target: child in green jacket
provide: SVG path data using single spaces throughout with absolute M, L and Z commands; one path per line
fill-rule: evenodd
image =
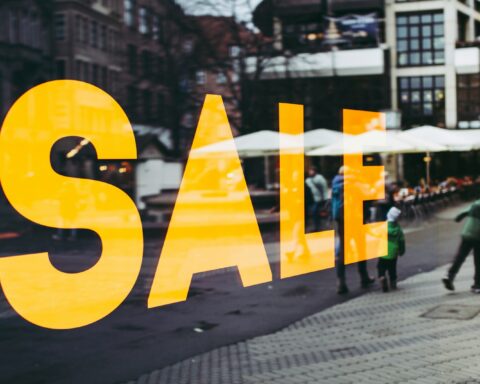
M 458 250 L 452 265 L 449 270 L 447 276 L 442 281 L 446 289 L 452 291 L 455 289 L 453 283 L 454 279 L 470 252 L 473 250 L 475 270 L 474 284 L 471 288 L 472 293 L 480 293 L 480 200 L 478 200 L 473 203 L 469 209 L 458 215 L 455 221 L 459 222 L 467 216 L 467 220 L 462 231 L 462 239 Z
M 394 291 L 397 287 L 397 273 L 396 269 L 398 256 L 402 256 L 405 252 L 405 243 L 404 234 L 401 227 L 398 222 L 399 216 L 401 215 L 401 211 L 397 207 L 393 207 L 387 212 L 388 234 L 388 253 L 386 256 L 379 258 L 377 267 L 379 279 L 383 292 L 388 292 L 390 288 Z M 387 279 L 387 271 L 390 283 L 390 285 Z

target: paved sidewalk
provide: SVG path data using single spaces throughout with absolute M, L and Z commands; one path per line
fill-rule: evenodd
M 168 384 L 197 383 L 201 384 L 260 383 L 290 384 L 299 383 L 480 383 L 480 315 L 480 296 L 469 293 L 473 272 L 472 259 L 467 261 L 456 282 L 457 292 L 452 294 L 446 292 L 439 281 L 445 272 L 445 266 L 428 273 L 420 274 L 399 283 L 399 290 L 386 294 L 376 291 L 331 308 L 300 321 L 276 333 L 218 349 L 143 376 L 128 384 Z M 430 315 L 443 318 L 435 319 L 424 316 L 430 311 Z

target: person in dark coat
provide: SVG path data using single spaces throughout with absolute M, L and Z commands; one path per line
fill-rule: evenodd
M 332 201 L 331 205 L 332 211 L 332 218 L 335 223 L 335 227 L 338 237 L 336 251 L 336 270 L 338 282 L 337 287 L 337 294 L 345 294 L 349 291 L 346 283 L 346 279 L 344 259 L 345 242 L 344 239 L 344 186 L 345 182 L 344 171 L 344 167 L 340 167 L 338 174 L 334 178 L 332 182 Z M 367 288 L 376 281 L 368 275 L 367 261 L 362 261 L 357 263 L 359 273 L 361 280 L 361 284 L 363 288 Z
M 474 283 L 471 288 L 472 293 L 480 293 L 480 200 L 476 200 L 471 206 L 471 207 L 457 216 L 456 221 L 459 222 L 466 218 L 468 218 L 463 228 L 461 242 L 453 262 L 446 276 L 442 281 L 446 289 L 452 291 L 455 289 L 453 282 L 457 274 L 470 252 L 473 251 L 475 270 Z

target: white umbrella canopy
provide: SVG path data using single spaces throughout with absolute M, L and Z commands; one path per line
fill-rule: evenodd
M 301 147 L 301 137 L 299 136 L 280 133 L 273 131 L 265 130 L 237 137 L 233 140 L 227 140 L 206 146 L 193 151 L 191 153 L 196 155 L 222 153 L 236 149 L 240 157 L 259 157 L 277 154 L 279 151 L 281 142 L 282 149 L 297 150 Z
M 314 150 L 307 153 L 308 156 L 339 156 L 345 154 L 353 154 L 362 153 L 366 154 L 379 153 L 406 153 L 417 152 L 414 146 L 398 138 L 394 132 L 374 130 L 359 135 L 349 136 L 345 136 L 344 140 L 325 147 Z
M 304 146 L 306 150 L 310 150 L 316 148 L 324 147 L 330 145 L 343 142 L 343 136 L 350 136 L 338 131 L 329 130 L 329 129 L 320 128 L 310 131 L 305 132 L 304 137 Z
M 399 139 L 413 146 L 416 150 L 416 152 L 424 152 L 428 153 L 439 152 L 444 152 L 449 150 L 446 146 L 438 144 L 434 142 L 425 140 L 420 138 L 414 135 L 408 134 L 408 131 L 403 131 L 401 132 L 395 132 L 395 133 Z
M 432 126 L 423 126 L 421 127 L 415 128 L 402 132 L 402 136 L 409 137 L 409 136 L 440 145 L 446 147 L 448 151 L 469 151 L 476 148 L 474 144 L 466 138 L 457 133 L 460 131 L 444 129 Z
M 480 149 L 480 129 L 464 129 L 466 130 L 461 130 L 455 131 L 455 133 L 464 139 L 470 142 L 474 147 L 474 149 Z

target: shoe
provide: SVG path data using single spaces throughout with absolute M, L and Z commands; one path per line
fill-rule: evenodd
M 392 280 L 391 282 L 390 280 L 390 286 L 391 290 L 397 290 L 397 284 L 396 280 Z
M 389 291 L 389 287 L 387 279 L 385 277 L 381 277 L 379 280 L 381 287 L 383 292 L 387 292 Z
M 471 286 L 471 292 L 476 294 L 480 294 L 480 286 L 476 285 L 472 285 L 474 286 Z
M 443 278 L 442 281 L 446 289 L 450 291 L 454 291 L 455 289 L 454 285 L 452 280 L 447 277 L 448 278 Z
M 363 288 L 367 288 L 371 286 L 373 283 L 374 285 L 375 279 L 371 278 L 372 277 L 367 277 L 367 279 L 363 280 L 362 279 L 361 287 Z
M 337 288 L 337 293 L 340 295 L 348 294 L 349 290 L 345 282 L 339 281 Z

